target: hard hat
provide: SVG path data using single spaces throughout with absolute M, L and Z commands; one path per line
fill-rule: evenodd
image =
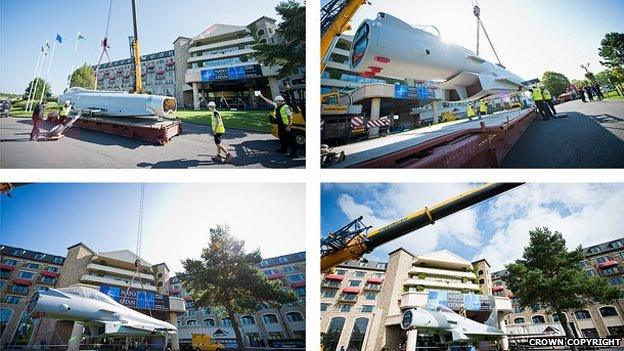
M 216 107 L 216 105 L 214 101 L 210 101 L 208 104 L 208 107 Z
M 70 100 L 66 100 L 65 103 L 65 105 L 69 105 L 71 103 Z
M 277 95 L 275 98 L 276 103 L 278 101 L 282 101 L 282 102 L 286 100 L 280 95 Z

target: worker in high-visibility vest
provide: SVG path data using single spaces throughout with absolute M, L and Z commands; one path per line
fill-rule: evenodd
M 467 108 L 467 116 L 471 122 L 472 118 L 476 116 L 476 113 L 472 105 L 473 104 L 469 104 Z
M 293 121 L 293 109 L 289 106 L 281 95 L 277 95 L 274 102 L 260 94 L 259 97 L 274 107 L 274 114 L 278 127 L 278 135 L 280 143 L 280 149 L 277 150 L 282 153 L 288 153 L 288 147 L 290 146 L 291 151 L 288 155 L 293 158 L 298 157 L 297 152 L 297 146 L 292 129 Z
M 233 157 L 226 146 L 222 142 L 222 136 L 225 132 L 225 129 L 223 121 L 219 111 L 216 110 L 216 105 L 214 101 L 210 101 L 208 104 L 208 109 L 212 112 L 211 121 L 212 130 L 213 130 L 214 141 L 217 148 L 217 155 L 213 157 L 214 160 L 223 162 L 227 162 L 231 161 Z M 225 156 L 221 156 L 221 152 L 223 152 Z
M 536 85 L 530 90 L 532 94 L 532 98 L 534 101 L 536 105 L 538 111 L 544 121 L 548 120 L 550 116 L 550 109 L 546 106 L 541 89 Z
M 62 106 L 60 110 L 59 115 L 60 119 L 64 119 L 67 118 L 70 112 L 71 108 L 71 104 L 70 100 L 66 100 Z
M 479 111 L 479 118 L 481 118 L 488 113 L 488 106 L 486 101 L 484 100 L 480 100 Z
M 556 115 L 557 113 L 554 105 L 552 96 L 548 89 L 542 86 L 541 89 L 542 89 L 543 97 L 545 101 L 547 106 L 551 112 L 553 117 L 557 119 Z

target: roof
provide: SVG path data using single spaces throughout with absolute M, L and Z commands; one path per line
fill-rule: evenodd
M 417 261 L 423 261 L 425 262 L 430 261 L 444 263 L 448 263 L 456 265 L 471 266 L 473 265 L 468 261 L 462 257 L 448 250 L 441 250 L 432 253 L 418 256 L 416 258 Z
M 140 260 L 141 265 L 151 267 L 152 265 L 148 262 L 140 258 L 134 253 L 128 250 L 121 250 L 119 251 L 104 252 L 98 253 L 98 256 L 115 260 L 122 261 L 130 263 L 134 263 L 137 259 L 141 259 Z
M 80 246 L 81 246 L 92 252 L 94 254 L 96 254 L 96 251 L 93 250 L 83 243 L 82 242 L 78 242 L 78 243 L 68 247 L 67 250 L 69 250 L 75 247 Z
M 66 257 L 54 255 L 41 252 L 28 250 L 16 247 L 5 245 L 0 245 L 0 254 L 5 257 L 10 257 L 23 258 L 28 260 L 37 261 L 59 265 L 63 265 L 65 258 Z M 59 262 L 55 262 L 55 258 L 62 260 Z M 40 258 L 34 258 L 40 255 L 45 255 Z
M 387 262 L 376 261 L 364 260 L 349 260 L 339 265 L 338 267 L 348 268 L 355 269 L 368 269 L 372 270 L 385 271 L 387 267 Z M 377 266 L 379 265 L 383 265 L 383 268 Z M 364 265 L 360 264 L 364 263 Z
M 279 256 L 264 259 L 256 266 L 263 268 L 274 266 L 289 264 L 304 261 L 305 263 L 305 251 L 300 251 L 302 252 L 298 252 L 290 254 Z
M 601 243 L 596 245 L 590 246 L 583 248 L 583 252 L 585 256 L 592 256 L 618 249 L 624 250 L 624 238 L 619 238 L 613 240 Z
M 198 35 L 191 39 L 194 41 L 212 38 L 243 31 L 247 32 L 247 27 L 243 26 L 231 25 L 215 23 L 205 30 Z

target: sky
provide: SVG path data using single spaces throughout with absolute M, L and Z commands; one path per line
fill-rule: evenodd
M 607 32 L 624 32 L 624 0 L 597 0 L 593 1 L 579 0 L 480 0 L 479 4 L 481 11 L 481 18 L 503 64 L 507 69 L 525 79 L 541 78 L 542 73 L 548 70 L 562 73 L 570 79 L 584 79 L 585 71 L 579 66 L 590 62 L 590 70 L 596 73 L 604 69 L 599 62 L 598 47 Z M 372 0 L 370 5 L 363 6 L 352 21 L 352 30 L 346 34 L 353 34 L 364 19 L 375 19 L 378 12 L 385 12 L 413 25 L 434 25 L 439 29 L 443 40 L 461 45 L 476 52 L 476 20 L 472 12 L 471 0 L 438 0 L 434 1 L 412 0 Z M 496 63 L 496 58 L 481 31 L 481 57 Z M 329 0 L 322 0 L 323 5 Z
M 53 93 L 58 94 L 65 88 L 72 65 L 76 67 L 84 63 L 97 64 L 101 50 L 100 42 L 105 35 L 109 0 L 60 0 L 56 1 L 40 0 L 1 0 L 0 5 L 0 87 L 0 92 L 22 93 L 34 74 L 40 49 L 47 39 L 51 44 L 58 32 L 63 38 L 63 44 L 56 47 L 49 78 Z M 264 15 L 280 20 L 274 9 L 280 0 L 239 0 L 217 1 L 193 0 L 176 1 L 164 0 L 137 0 L 140 47 L 143 54 L 173 49 L 173 43 L 179 36 L 194 37 L 215 23 L 246 25 Z M 108 36 L 111 60 L 130 58 L 128 36 L 133 34 L 131 0 L 112 0 L 112 11 Z M 78 31 L 87 39 L 80 42 L 75 55 L 74 47 Z
M 538 227 L 548 227 L 552 230 L 561 232 L 566 240 L 569 250 L 581 245 L 585 247 L 624 237 L 622 226 L 624 219 L 624 184 L 527 184 L 465 210 L 438 221 L 433 225 L 425 227 L 379 247 L 366 257 L 371 260 L 388 261 L 388 253 L 402 247 L 414 255 L 425 254 L 447 249 L 470 261 L 485 258 L 495 271 L 504 269 L 504 265 L 521 258 L 523 249 L 529 242 L 529 231 Z M 322 185 L 321 198 L 321 235 L 325 236 L 362 215 L 364 224 L 377 228 L 472 188 L 478 184 L 456 183 L 426 184 L 382 183 L 344 184 L 330 183 Z
M 153 264 L 165 262 L 173 273 L 182 271 L 181 260 L 187 258 L 199 258 L 202 248 L 208 245 L 209 229 L 219 224 L 227 224 L 234 236 L 245 241 L 245 248 L 249 251 L 259 248 L 263 258 L 305 251 L 305 186 L 301 184 L 146 184 L 145 189 L 141 257 Z M 64 256 L 69 246 L 82 242 L 95 251 L 102 252 L 122 250 L 136 251 L 136 244 L 140 195 L 140 184 L 31 184 L 15 188 L 12 192 L 12 199 L 0 194 L 0 244 Z

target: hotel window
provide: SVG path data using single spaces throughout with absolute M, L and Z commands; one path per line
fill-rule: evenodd
M 591 255 L 592 254 L 600 252 L 600 250 L 599 246 L 596 246 L 589 248 L 588 251 Z
M 351 305 L 345 304 L 340 304 L 339 311 L 342 312 L 350 312 L 351 310 Z
M 478 273 L 479 276 L 483 275 L 484 271 L 483 270 L 479 270 Z
M 380 278 L 382 277 L 382 273 L 374 273 L 372 276 L 376 278 Z
M 279 340 L 284 339 L 283 333 L 281 332 L 269 332 L 268 335 L 268 339 L 271 340 Z
M 479 280 L 479 284 L 484 284 L 485 282 L 486 281 L 482 278 L 480 279 Z
M 46 269 L 47 272 L 58 272 L 59 268 L 58 267 L 48 266 Z
M 287 258 L 283 257 L 278 257 L 278 262 L 281 263 L 288 263 L 288 262 Z
M 0 331 L 5 331 L 8 324 L 11 319 L 13 312 L 13 310 L 6 308 L 0 308 Z M 0 334 L 0 338 L 2 336 L 1 332 Z
M 325 336 L 326 346 L 325 350 L 336 350 L 345 324 L 346 319 L 343 317 L 335 317 L 331 319 Z
M 596 263 L 600 264 L 601 263 L 607 262 L 609 259 L 609 257 L 607 256 L 603 256 L 599 257 L 595 259 Z
M 366 318 L 359 317 L 361 318 L 356 318 L 354 324 L 351 335 L 348 345 L 347 350 L 359 351 L 363 349 L 362 348 L 369 320 Z
M 594 328 L 590 328 L 586 329 L 582 329 L 582 333 L 585 338 L 599 338 L 599 335 L 596 329 Z
M 189 326 L 195 326 L 197 323 L 197 321 L 195 320 L 188 320 L 186 324 Z
M 304 276 L 301 274 L 293 274 L 295 275 L 290 275 L 288 276 L 288 280 L 292 282 L 296 282 L 304 280 Z
M 0 290 L 4 289 L 5 285 L 5 281 L 0 281 Z
M 590 319 L 591 317 L 589 311 L 585 310 L 578 310 L 580 311 L 576 311 L 575 314 L 576 319 L 580 320 L 585 319 Z
M 35 275 L 35 273 L 31 272 L 24 271 L 20 271 L 18 274 L 18 277 L 24 279 L 32 280 Z
M 624 326 L 620 326 L 607 327 L 609 334 L 609 336 L 614 337 L 618 337 L 620 338 L 624 336 Z
M 12 292 L 21 293 L 27 293 L 28 291 L 29 290 L 27 285 L 15 284 L 14 283 L 11 287 L 10 291 Z
M 611 285 L 620 285 L 624 284 L 624 277 L 620 276 L 615 276 L 617 277 L 611 277 L 609 280 Z
M 276 315 L 274 314 L 266 314 L 262 316 L 262 319 L 265 324 L 276 324 L 278 323 L 278 319 Z
M 16 266 L 18 262 L 17 260 L 9 259 L 4 259 L 2 262 L 3 264 L 12 266 Z
M 525 323 L 525 319 L 520 317 L 521 318 L 515 318 L 514 320 L 514 324 L 521 324 Z
M 590 269 L 586 270 L 587 275 L 590 276 L 594 276 L 596 275 L 596 271 L 593 269 Z
M 203 320 L 203 325 L 206 326 L 216 326 L 215 319 L 211 318 L 207 318 Z
M 255 320 L 253 316 L 246 315 L 248 316 L 242 316 L 241 319 L 241 323 L 244 325 L 256 325 Z
M 257 36 L 261 36 L 265 35 L 265 33 L 264 29 L 261 29 L 257 31 Z
M 304 320 L 302 314 L 298 312 L 289 312 L 285 315 L 288 322 L 299 322 Z
M 40 265 L 35 263 L 27 263 L 26 266 L 26 268 L 36 270 L 38 269 Z
M 334 290 L 322 290 L 321 295 L 325 298 L 331 298 L 335 297 L 336 293 L 336 291 Z
M 363 305 L 362 308 L 362 312 L 369 313 L 373 311 L 374 306 L 372 305 Z
M 521 307 L 517 306 L 513 307 L 514 314 L 515 313 L 520 313 L 524 310 Z
M 617 266 L 608 268 L 602 270 L 603 274 L 607 275 L 611 275 L 615 274 L 620 273 L 620 271 L 618 267 Z
M 618 240 L 613 242 L 609 245 L 613 248 L 619 248 L 624 247 L 624 242 L 623 244 L 622 240 Z
M 368 300 L 376 300 L 377 294 L 378 293 L 372 292 L 368 292 L 367 294 L 366 292 L 365 299 Z
M 37 286 L 36 288 L 36 292 L 38 292 L 47 291 L 48 289 L 48 287 L 42 286 Z
M 545 323 L 545 319 L 544 316 L 538 315 L 531 317 L 532 321 L 532 323 L 536 324 L 540 324 Z
M 54 284 L 56 282 L 56 278 L 55 278 L 44 276 L 41 277 L 41 282 L 43 283 L 50 284 Z
M 13 251 L 13 255 L 18 256 L 24 255 L 23 254 L 27 251 L 19 249 L 18 249 L 14 249 Z
M 386 268 L 386 264 L 384 263 L 378 263 L 376 267 L 381 269 L 385 269 Z
M 323 311 L 327 311 L 327 310 L 330 305 L 330 304 L 325 303 L 321 303 L 321 309 L 319 310 Z
M 346 274 L 346 270 L 338 269 L 337 271 L 336 269 L 336 274 L 339 275 L 344 276 Z
M 230 318 L 229 318 L 225 317 L 227 318 L 222 318 L 221 320 L 221 324 L 222 326 L 226 326 L 230 327 L 232 326 L 232 322 L 231 322 Z
M 196 312 L 196 310 L 194 309 L 190 309 L 186 311 L 186 315 L 189 316 L 194 316 Z
M 357 300 L 357 294 L 353 293 L 343 293 L 340 298 L 341 300 L 352 301 L 353 301 Z
M 365 272 L 363 271 L 356 271 L 355 274 L 356 277 L 363 277 L 365 276 Z
M 55 257 L 53 261 L 55 262 L 53 263 L 63 263 L 63 258 L 59 257 Z
M 359 287 L 361 283 L 361 280 L 350 280 L 349 282 L 349 286 L 352 287 Z
M 603 317 L 616 316 L 618 316 L 618 314 L 615 308 L 611 306 L 604 306 L 599 309 L 600 313 Z
M 5 303 L 12 304 L 19 304 L 20 302 L 20 297 L 15 296 L 7 295 L 4 300 Z
M 297 270 L 296 269 L 296 268 L 292 266 L 286 266 L 288 267 L 284 267 L 283 270 L 286 273 L 291 273 Z
M 299 287 L 294 289 L 295 294 L 299 297 L 305 297 L 306 293 L 306 291 L 305 287 Z

